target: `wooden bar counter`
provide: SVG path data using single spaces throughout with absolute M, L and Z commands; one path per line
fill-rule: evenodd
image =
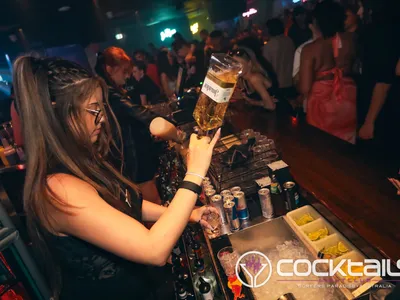
M 234 132 L 239 132 L 250 127 L 275 140 L 283 159 L 289 166 L 293 177 L 299 185 L 327 208 L 332 214 L 345 223 L 385 257 L 395 262 L 400 258 L 400 196 L 396 196 L 396 190 L 386 178 L 397 171 L 398 167 L 383 154 L 357 146 L 351 145 L 313 127 L 306 124 L 305 120 L 298 120 L 283 112 L 268 112 L 246 105 L 241 102 L 231 103 L 227 115 L 226 126 Z

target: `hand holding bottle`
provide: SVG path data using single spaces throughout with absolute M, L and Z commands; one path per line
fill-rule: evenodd
M 202 177 L 206 176 L 206 174 L 210 165 L 214 147 L 219 139 L 221 134 L 221 129 L 219 129 L 211 141 L 209 137 L 203 137 L 199 138 L 196 134 L 192 134 L 190 141 L 187 159 L 187 169 L 188 173 L 194 173 Z

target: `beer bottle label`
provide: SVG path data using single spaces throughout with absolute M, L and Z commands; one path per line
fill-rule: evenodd
M 271 193 L 274 194 L 278 194 L 278 185 L 274 183 L 272 183 L 271 186 Z
M 234 91 L 235 83 L 230 83 L 224 82 L 212 74 L 208 73 L 206 77 L 202 86 L 201 92 L 208 96 L 210 98 L 214 101 L 218 103 L 224 103 L 229 102 L 230 99 Z

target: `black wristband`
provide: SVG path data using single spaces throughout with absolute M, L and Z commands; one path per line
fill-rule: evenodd
M 180 188 L 186 189 L 191 191 L 199 195 L 200 195 L 202 191 L 202 187 L 192 182 L 188 181 L 183 181 L 180 186 Z

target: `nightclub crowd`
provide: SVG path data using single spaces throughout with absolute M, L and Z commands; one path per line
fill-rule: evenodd
M 219 137 L 218 131 L 213 139 L 191 137 L 185 182 L 190 184 L 179 189 L 169 207 L 162 207 L 155 180 L 158 164 L 158 151 L 154 148 L 153 137 L 180 143 L 185 139 L 173 123 L 152 113 L 146 107 L 163 102 L 173 101 L 178 97 L 176 87 L 182 84 L 188 88 L 201 85 L 206 75 L 211 56 L 219 53 L 228 54 L 243 66 L 233 98 L 263 113 L 285 108 L 306 119 L 309 124 L 352 144 L 370 142 L 399 153 L 399 140 L 393 136 L 400 130 L 398 118 L 400 114 L 400 47 L 396 23 L 391 21 L 393 10 L 385 1 L 361 0 L 354 5 L 342 5 L 332 0 L 324 0 L 286 10 L 282 17 L 266 20 L 265 24 L 251 24 L 247 30 L 238 30 L 234 37 L 221 30 L 200 30 L 201 41 L 190 41 L 177 32 L 171 45 L 159 48 L 152 44 L 146 49 L 128 53 L 117 47 L 110 47 L 98 53 L 94 75 L 79 65 L 64 60 L 26 56 L 18 58 L 14 65 L 15 102 L 11 110 L 16 143 L 24 146 L 28 157 L 25 183 L 24 202 L 33 241 L 37 244 L 42 259 L 49 261 L 53 258 L 60 264 L 47 263 L 45 267 L 53 289 L 65 299 L 110 299 L 118 293 L 118 299 L 149 299 L 152 290 L 151 281 L 146 275 L 145 265 L 164 265 L 188 221 L 207 224 L 203 217 L 214 210 L 209 207 L 194 207 L 198 196 L 194 191 L 207 173 L 214 146 Z M 146 221 L 155 224 L 146 227 Z M 107 278 L 107 286 L 101 282 Z

